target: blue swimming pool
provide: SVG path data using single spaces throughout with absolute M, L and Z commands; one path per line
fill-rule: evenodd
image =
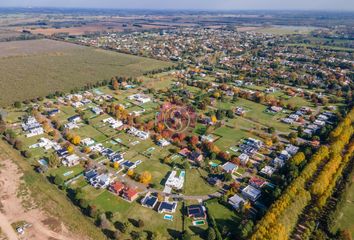
M 181 171 L 180 175 L 178 176 L 183 177 L 185 176 L 185 171 Z

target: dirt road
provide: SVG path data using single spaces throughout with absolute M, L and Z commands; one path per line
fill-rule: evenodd
M 31 240 L 29 239 L 44 240 L 52 239 L 68 240 L 77 239 L 69 233 L 63 224 L 54 218 L 48 216 L 42 211 L 38 207 L 31 197 L 28 188 L 27 190 L 21 179 L 22 175 L 16 164 L 9 159 L 4 154 L 0 154 L 0 227 L 9 240 Z M 31 224 L 31 227 L 27 228 L 24 234 L 20 235 L 15 231 L 11 225 L 20 222 L 25 222 Z

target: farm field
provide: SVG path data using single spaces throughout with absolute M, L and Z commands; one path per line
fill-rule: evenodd
M 0 105 L 7 105 L 14 102 L 44 96 L 56 91 L 69 91 L 75 88 L 81 87 L 87 84 L 109 79 L 114 76 L 136 77 L 143 74 L 146 71 L 166 67 L 171 65 L 170 63 L 108 51 L 81 46 L 68 43 L 60 42 L 49 40 L 31 40 L 29 41 L 21 41 L 0 43 Z

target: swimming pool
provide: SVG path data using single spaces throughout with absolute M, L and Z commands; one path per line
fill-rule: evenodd
M 165 214 L 164 217 L 165 220 L 169 220 L 172 221 L 173 220 L 173 216 L 171 215 Z
M 205 221 L 203 220 L 195 220 L 197 221 L 193 221 L 193 225 L 195 226 L 200 225 L 204 225 L 205 223 Z
M 209 162 L 210 166 L 213 167 L 218 167 L 219 165 L 218 164 L 213 162 Z
M 178 176 L 183 177 L 185 176 L 185 171 L 181 171 L 180 175 Z

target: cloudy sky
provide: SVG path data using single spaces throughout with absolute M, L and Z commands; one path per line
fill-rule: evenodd
M 97 8 L 128 8 L 151 9 L 216 9 L 230 10 L 247 9 L 263 9 L 310 10 L 339 10 L 354 11 L 354 0 L 0 0 L 0 7 L 10 7 L 14 6 L 29 7 L 74 7 Z

